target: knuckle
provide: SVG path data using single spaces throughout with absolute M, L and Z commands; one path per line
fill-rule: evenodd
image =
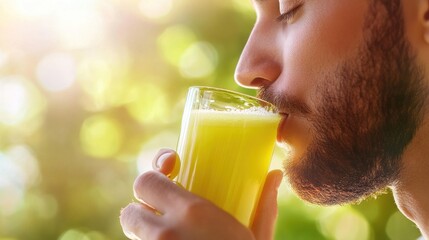
M 186 218 L 187 219 L 191 221 L 196 220 L 198 220 L 202 214 L 207 214 L 208 209 L 209 211 L 210 206 L 206 200 L 198 198 L 197 198 L 192 201 L 188 203 L 184 209 L 184 214 Z
M 134 180 L 134 185 L 133 187 L 135 191 L 137 191 L 143 189 L 147 185 L 151 185 L 151 183 L 155 182 L 158 177 L 159 177 L 157 172 L 153 171 L 150 171 L 146 172 L 137 177 L 135 181 Z

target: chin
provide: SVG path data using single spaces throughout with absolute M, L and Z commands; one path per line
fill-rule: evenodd
M 392 171 L 388 172 L 383 170 L 373 168 L 369 169 L 357 169 L 349 165 L 344 165 L 340 166 L 341 159 L 323 159 L 306 155 L 295 155 L 288 161 L 284 161 L 285 174 L 294 192 L 303 200 L 313 204 L 328 206 L 355 203 L 359 202 L 368 196 L 377 194 L 385 190 L 394 179 L 397 179 L 398 172 Z

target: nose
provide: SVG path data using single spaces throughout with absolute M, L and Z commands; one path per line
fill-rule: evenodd
M 258 88 L 272 84 L 280 76 L 282 69 L 282 51 L 278 46 L 275 29 L 267 24 L 257 22 L 254 27 L 246 45 L 241 55 L 235 71 L 235 81 L 240 85 L 247 88 Z

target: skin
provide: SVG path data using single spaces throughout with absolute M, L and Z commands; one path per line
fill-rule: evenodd
M 293 153 L 285 164 L 287 177 L 298 194 L 307 201 L 327 205 L 354 201 L 387 187 L 392 189 L 398 208 L 418 226 L 425 238 L 429 239 L 429 196 L 427 192 L 429 161 L 426 157 L 429 153 L 429 133 L 427 99 L 429 79 L 429 0 L 403 0 L 397 13 L 386 9 L 377 0 L 349 1 L 328 0 L 324 1 L 256 0 L 254 4 L 257 20 L 236 69 L 236 81 L 242 86 L 262 89 L 262 97 L 276 104 L 285 117 L 279 131 L 279 139 L 292 147 Z M 154 171 L 143 174 L 135 180 L 134 191 L 138 203 L 133 203 L 123 209 L 120 220 L 125 234 L 132 239 L 272 239 L 277 209 L 276 204 L 277 189 L 281 178 L 281 172 L 276 170 L 268 174 L 253 226 L 248 230 L 234 219 L 205 200 L 193 195 L 172 183 L 165 175 L 173 177 L 178 157 L 172 150 L 162 150 L 155 159 Z M 292 18 L 279 22 L 275 21 L 279 15 L 303 3 Z M 317 178 L 307 177 L 312 165 L 322 166 L 323 170 L 315 171 Z M 348 181 L 363 183 L 358 186 L 344 187 L 335 183 Z M 400 132 L 390 135 L 392 130 L 384 131 L 384 125 L 394 125 Z M 395 41 L 377 39 L 384 31 Z M 401 139 L 393 149 L 389 149 L 391 139 Z M 351 149 L 344 143 L 359 139 Z M 397 86 L 410 91 L 396 91 L 393 86 Z M 398 122 L 388 122 L 394 118 L 405 119 Z M 376 144 L 364 142 L 375 138 Z M 338 144 L 346 147 L 329 148 Z M 346 156 L 352 149 L 354 156 Z M 397 68 L 396 58 L 402 67 Z M 389 23 L 397 27 L 389 29 Z

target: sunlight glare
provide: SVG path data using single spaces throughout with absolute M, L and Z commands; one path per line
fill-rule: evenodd
M 158 19 L 163 17 L 169 14 L 172 8 L 172 0 L 141 0 L 139 6 L 139 8 L 143 15 L 148 18 L 153 19 Z
M 64 2 L 64 6 L 55 13 L 55 19 L 54 26 L 64 47 L 72 49 L 78 49 L 97 45 L 105 39 L 105 26 L 102 15 L 97 10 L 96 2 L 92 1 L 74 0 L 61 0 Z
M 39 1 L 29 0 L 9 0 L 6 4 L 10 7 L 9 9 L 17 15 L 24 18 L 36 18 L 46 16 L 50 14 L 54 11 L 54 6 L 55 0 L 43 0 Z

